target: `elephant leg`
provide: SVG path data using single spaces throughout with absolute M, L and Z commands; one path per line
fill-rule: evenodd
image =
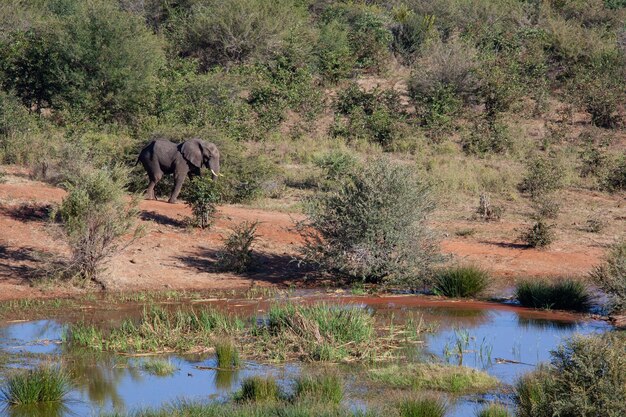
M 157 183 L 161 180 L 162 176 L 162 173 L 154 173 L 156 174 L 150 176 L 150 180 L 146 193 L 146 199 L 153 200 L 157 200 L 156 195 L 155 197 L 154 189 Z
M 173 190 L 168 201 L 170 203 L 176 203 L 177 198 L 181 190 L 183 183 L 185 179 L 185 175 L 175 175 L 175 185 Z

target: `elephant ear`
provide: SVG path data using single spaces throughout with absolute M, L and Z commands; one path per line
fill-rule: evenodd
M 193 139 L 185 142 L 181 145 L 180 150 L 181 153 L 186 160 L 193 165 L 199 168 L 201 168 L 203 160 L 202 148 L 202 144 L 198 139 Z

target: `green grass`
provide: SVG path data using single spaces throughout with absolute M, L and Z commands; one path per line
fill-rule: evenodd
M 295 381 L 294 398 L 299 401 L 321 401 L 338 404 L 343 400 L 343 384 L 341 378 L 335 374 L 324 374 L 315 376 L 302 376 Z
M 520 304 L 526 307 L 549 309 L 581 311 L 586 311 L 590 308 L 592 299 L 587 287 L 582 282 L 570 279 L 566 279 L 552 283 L 542 280 L 533 281 L 529 280 L 518 283 L 516 289 L 516 297 Z
M 458 266 L 446 269 L 436 274 L 433 287 L 435 294 L 448 297 L 461 298 L 466 298 L 475 297 L 486 289 L 489 284 L 490 278 L 487 272 L 473 266 Z
M 65 399 L 70 389 L 70 382 L 69 377 L 62 368 L 47 366 L 43 366 L 35 369 L 21 371 L 9 376 L 5 384 L 0 390 L 3 401 L 10 405 L 30 405 L 42 403 L 61 402 Z
M 282 396 L 281 391 L 275 379 L 270 377 L 264 378 L 257 376 L 246 378 L 242 383 L 241 389 L 234 395 L 238 402 L 271 402 L 280 400 Z
M 478 417 L 512 417 L 512 415 L 507 407 L 503 405 L 497 403 L 493 403 L 478 411 L 476 415 Z
M 215 348 L 218 366 L 220 368 L 234 368 L 239 367 L 241 363 L 238 350 L 236 346 L 230 341 L 221 341 L 215 344 Z
M 459 394 L 483 393 L 493 389 L 498 385 L 498 380 L 486 373 L 468 367 L 437 364 L 415 363 L 416 364 L 394 365 L 382 368 L 375 368 L 368 371 L 368 375 L 371 380 L 381 383 L 388 387 L 413 389 L 419 391 L 428 390 Z
M 141 367 L 144 371 L 153 375 L 160 376 L 168 376 L 174 374 L 177 368 L 168 360 L 160 359 L 149 359 L 141 363 Z
M 447 410 L 447 405 L 442 399 L 423 397 L 425 398 L 411 399 L 407 399 L 400 402 L 397 406 L 400 417 L 444 417 Z

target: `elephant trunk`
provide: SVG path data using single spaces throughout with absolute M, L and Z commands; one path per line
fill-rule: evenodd
M 219 159 L 215 158 L 211 158 L 209 161 L 209 168 L 211 172 L 212 176 L 212 179 L 215 181 L 220 174 L 219 175 L 220 169 L 220 164 Z

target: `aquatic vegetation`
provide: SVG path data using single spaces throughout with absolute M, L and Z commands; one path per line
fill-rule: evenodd
M 495 403 L 491 403 L 486 407 L 479 411 L 476 415 L 478 417 L 512 417 L 512 415 L 507 407 L 501 404 Z
M 441 399 L 434 397 L 422 397 L 424 398 L 412 399 L 408 399 L 404 400 L 397 405 L 398 412 L 400 417 L 444 417 L 447 411 L 447 404 Z
M 264 378 L 257 376 L 256 376 L 245 379 L 242 383 L 240 391 L 235 394 L 235 399 L 240 402 L 265 402 L 278 401 L 283 396 L 276 380 L 270 377 Z
M 608 294 L 611 299 L 611 308 L 615 311 L 626 311 L 626 239 L 615 244 L 610 250 L 604 263 L 592 272 L 592 278 L 599 287 Z
M 516 297 L 520 304 L 526 307 L 580 311 L 587 311 L 590 307 L 592 299 L 590 294 L 585 284 L 579 281 L 571 279 L 565 279 L 552 283 L 542 280 L 533 281 L 529 280 L 518 283 L 516 290 Z
M 382 383 L 388 386 L 399 388 L 409 388 L 417 390 L 432 390 L 458 394 L 481 393 L 491 390 L 498 385 L 498 380 L 484 372 L 467 367 L 426 363 L 415 363 L 413 364 L 394 365 L 382 368 L 376 368 L 369 370 L 368 375 L 371 380 Z
M 215 343 L 215 350 L 217 359 L 218 367 L 221 368 L 234 368 L 239 367 L 241 363 L 239 355 L 237 348 L 232 341 L 227 340 Z
M 294 399 L 298 401 L 321 401 L 338 404 L 343 400 L 343 383 L 340 377 L 335 374 L 323 374 L 314 376 L 302 376 L 295 381 L 294 395 Z
M 578 417 L 589 416 L 626 416 L 626 357 L 623 353 L 626 349 L 626 338 L 618 333 L 585 337 L 577 336 L 569 340 L 553 352 L 550 364 L 522 377 L 517 383 L 515 397 L 519 417 L 545 417 L 557 415 Z
M 141 367 L 144 371 L 157 376 L 167 376 L 171 375 L 176 371 L 176 367 L 168 360 L 162 359 L 149 359 L 141 363 Z
M 461 298 L 466 298 L 475 297 L 486 289 L 489 284 L 490 278 L 487 272 L 475 266 L 456 266 L 441 271 L 435 275 L 433 286 L 435 294 L 448 297 Z
M 62 368 L 47 366 L 42 366 L 37 368 L 28 370 L 23 370 L 9 376 L 4 386 L 0 389 L 0 393 L 3 401 L 11 405 L 28 405 L 41 403 L 60 402 L 66 398 L 70 388 L 70 382 L 69 377 Z

